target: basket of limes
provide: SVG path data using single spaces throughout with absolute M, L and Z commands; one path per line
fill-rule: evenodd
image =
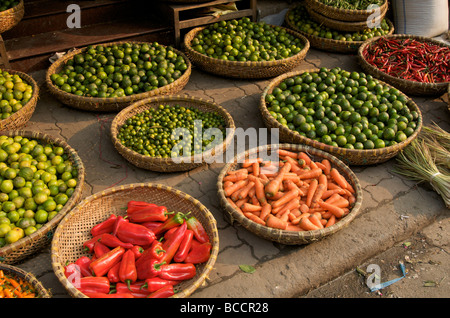
M 102 112 L 119 111 L 136 101 L 155 96 L 174 94 L 182 90 L 187 83 L 191 73 L 191 63 L 184 53 L 170 46 L 165 46 L 156 42 L 151 43 L 130 41 L 115 42 L 93 45 L 68 53 L 54 62 L 49 68 L 46 75 L 46 82 L 50 92 L 64 104 L 77 109 Z
M 385 162 L 395 156 L 416 138 L 422 127 L 422 113 L 413 100 L 394 87 L 363 72 L 349 71 L 337 67 L 332 69 L 323 68 L 298 71 L 285 74 L 276 78 L 265 88 L 260 101 L 260 110 L 266 127 L 279 129 L 279 137 L 282 142 L 305 144 L 330 153 L 348 165 L 367 165 Z
M 45 246 L 51 241 L 54 230 L 60 221 L 75 205 L 80 200 L 84 183 L 84 166 L 76 151 L 63 140 L 40 132 L 24 131 L 8 131 L 0 134 L 0 171 L 2 179 L 0 183 L 0 261 L 7 264 L 12 264 L 20 261 L 30 256 Z
M 24 13 L 24 4 L 23 0 L 0 0 L 0 34 L 5 32 L 9 30 L 18 24 L 22 20 Z
M 192 63 L 204 71 L 214 74 L 234 78 L 254 79 L 274 77 L 291 70 L 295 67 L 305 58 L 310 46 L 306 37 L 292 30 L 280 26 L 276 26 L 261 22 L 252 22 L 249 17 L 218 22 L 210 25 L 195 28 L 188 32 L 184 38 L 184 47 Z
M 0 131 L 15 130 L 23 128 L 31 118 L 35 110 L 39 94 L 39 87 L 34 79 L 30 76 L 19 71 L 2 69 L 0 73 Z

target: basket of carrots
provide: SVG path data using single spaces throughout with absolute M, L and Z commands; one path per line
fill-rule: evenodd
M 197 200 L 187 194 L 167 186 L 156 184 L 129 184 L 129 185 L 112 188 L 93 195 L 87 198 L 78 205 L 63 219 L 54 235 L 51 248 L 52 266 L 56 276 L 73 298 L 178 298 L 187 297 L 203 284 L 213 267 L 218 253 L 219 238 L 215 219 L 206 207 Z
M 226 165 L 222 170 L 217 181 L 218 193 L 221 205 L 229 222 L 233 224 L 237 222 L 251 232 L 265 239 L 288 245 L 298 245 L 311 243 L 330 235 L 348 226 L 359 212 L 362 202 L 362 190 L 358 179 L 349 167 L 331 154 L 305 145 L 291 144 L 274 144 L 254 148 L 237 156 L 233 162 Z
M 445 93 L 450 82 L 449 66 L 450 60 L 450 45 L 442 41 L 426 37 L 420 36 L 400 34 L 392 34 L 374 38 L 368 40 L 361 45 L 358 50 L 358 60 L 363 70 L 377 78 L 390 84 L 399 89 L 406 94 L 419 96 L 434 95 L 441 95 Z
M 51 294 L 34 275 L 19 268 L 14 266 L 0 263 L 0 298 L 51 298 Z

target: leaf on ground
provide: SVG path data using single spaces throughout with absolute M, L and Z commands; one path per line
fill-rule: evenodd
M 243 271 L 247 273 L 251 273 L 255 272 L 255 268 L 253 266 L 249 265 L 239 265 L 239 268 Z

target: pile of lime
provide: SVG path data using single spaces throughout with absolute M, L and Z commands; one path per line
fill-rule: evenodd
M 371 38 L 388 34 L 390 30 L 390 26 L 385 18 L 380 23 L 380 27 L 370 28 L 364 29 L 363 31 L 351 32 L 346 32 L 332 29 L 321 24 L 322 23 L 317 22 L 311 18 L 308 12 L 302 4 L 295 7 L 287 14 L 286 19 L 298 30 L 308 35 L 328 39 L 340 41 L 364 41 Z
M 328 145 L 352 149 L 371 149 L 388 147 L 404 141 L 415 132 L 420 114 L 407 106 L 408 98 L 399 90 L 381 82 L 371 76 L 361 72 L 343 70 L 338 67 L 332 69 L 322 68 L 316 72 L 305 72 L 285 79 L 273 89 L 271 93 L 265 95 L 266 105 L 271 115 L 281 124 L 305 137 Z
M 264 22 L 253 22 L 247 17 L 243 18 L 217 22 L 209 25 L 201 31 L 197 33 L 191 42 L 192 49 L 207 56 L 223 60 L 236 61 L 273 61 L 287 58 L 297 54 L 303 49 L 305 44 L 300 38 L 296 37 L 290 33 L 284 28 L 277 26 L 272 26 Z
M 5 70 L 0 70 L 0 119 L 7 119 L 13 114 L 20 110 L 32 97 L 33 93 L 33 87 L 25 81 L 17 74 L 11 74 Z
M 0 0 L 0 12 L 10 9 L 18 5 L 20 1 L 18 0 Z
M 52 83 L 65 92 L 80 96 L 106 98 L 122 97 L 154 90 L 172 83 L 181 77 L 188 68 L 188 62 L 172 46 L 164 46 L 156 42 L 151 43 L 121 43 L 110 45 L 90 45 L 81 53 L 68 60 L 60 72 L 49 75 Z
M 216 146 L 222 142 L 226 133 L 226 124 L 225 119 L 216 112 L 208 112 L 192 107 L 187 107 L 176 105 L 166 105 L 162 104 L 157 107 L 148 109 L 129 118 L 125 122 L 119 129 L 117 139 L 126 147 L 146 156 L 164 158 L 174 158 L 184 156 L 184 157 L 201 153 Z M 221 132 L 221 138 L 215 139 L 216 135 L 212 133 L 211 136 L 206 136 L 205 131 L 211 129 L 217 128 L 216 132 Z M 190 154 L 185 152 L 190 150 Z
M 73 165 L 63 147 L 46 143 L 41 140 L 19 136 L 10 137 L 3 134 L 0 138 L 0 247 L 13 243 L 22 238 L 35 232 L 54 217 L 65 205 L 72 195 L 77 185 L 78 170 Z

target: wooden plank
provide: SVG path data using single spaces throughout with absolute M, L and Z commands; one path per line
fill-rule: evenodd
M 228 14 L 217 17 L 212 16 L 208 16 L 191 19 L 182 21 L 178 21 L 181 29 L 213 23 L 224 20 L 228 20 L 240 18 L 246 16 L 251 16 L 253 13 L 252 9 L 243 9 L 245 10 L 241 10 L 234 12 L 228 13 Z

